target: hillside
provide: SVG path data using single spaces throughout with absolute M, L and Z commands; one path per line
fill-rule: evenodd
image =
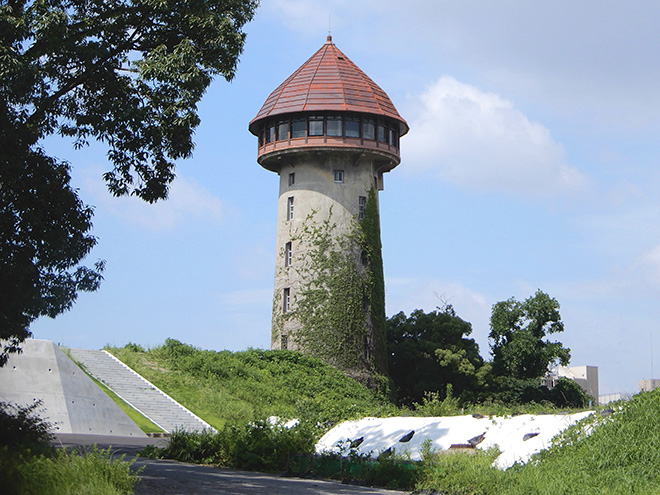
M 174 435 L 173 442 L 162 455 L 191 462 L 205 462 L 245 469 L 290 470 L 289 459 L 298 459 L 312 451 L 313 439 L 303 431 L 262 428 L 263 423 L 246 423 L 273 415 L 285 418 L 301 418 L 328 425 L 342 419 L 397 415 L 397 410 L 385 399 L 319 361 L 294 352 L 254 350 L 233 353 L 200 350 L 171 339 L 165 345 L 146 351 L 132 344 L 108 350 L 217 428 L 227 423 L 235 425 L 216 436 Z M 495 449 L 468 454 L 444 455 L 440 452 L 426 452 L 421 463 L 399 465 L 390 459 L 366 462 L 360 455 L 346 463 L 347 468 L 338 473 L 327 473 L 316 466 L 302 468 L 305 474 L 354 479 L 353 463 L 364 463 L 361 481 L 429 492 L 472 495 L 585 494 L 660 493 L 660 390 L 635 396 L 631 401 L 593 415 L 567 430 L 556 439 L 555 446 L 535 457 L 531 462 L 502 471 L 491 466 L 499 452 Z
M 278 351 L 251 349 L 241 352 L 201 350 L 168 338 L 164 345 L 147 350 L 133 344 L 107 350 L 217 429 L 222 428 L 226 422 L 237 423 L 274 416 L 285 418 L 299 418 L 324 423 L 332 423 L 342 419 L 351 419 L 371 415 L 396 414 L 396 409 L 383 397 L 320 361 L 293 351 Z

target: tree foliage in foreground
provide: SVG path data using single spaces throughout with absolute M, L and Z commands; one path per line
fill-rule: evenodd
M 11 0 L 0 2 L 0 235 L 0 338 L 9 339 L 0 352 L 0 366 L 29 334 L 29 324 L 42 314 L 53 317 L 71 307 L 79 291 L 96 290 L 101 279 L 102 264 L 91 268 L 78 265 L 97 241 L 90 233 L 92 212 L 70 185 L 70 166 L 50 156 L 43 148 L 43 138 L 56 134 L 71 138 L 77 148 L 95 139 L 106 144 L 112 169 L 103 175 L 111 192 L 117 196 L 131 194 L 150 202 L 166 198 L 174 173 L 174 161 L 192 155 L 194 130 L 200 122 L 196 106 L 215 75 L 231 81 L 246 37 L 241 28 L 251 19 L 258 3 L 253 0 Z

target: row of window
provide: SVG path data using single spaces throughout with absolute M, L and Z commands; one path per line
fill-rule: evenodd
M 344 181 L 344 171 L 342 170 L 335 170 L 333 171 L 334 181 L 336 183 L 343 183 Z M 288 185 L 291 186 L 295 185 L 295 173 L 290 173 L 288 179 Z
M 366 196 L 358 196 L 358 216 L 359 220 L 363 220 L 365 218 L 366 204 Z M 293 220 L 294 216 L 294 197 L 290 195 L 287 199 L 286 221 Z
M 344 170 L 334 170 L 333 173 L 335 183 L 344 183 Z M 295 173 L 289 173 L 288 180 L 288 186 L 290 187 L 295 185 Z M 376 189 L 379 189 L 379 182 L 378 177 L 374 176 L 374 185 Z
M 259 147 L 269 143 L 291 139 L 320 136 L 358 138 L 385 143 L 395 147 L 399 147 L 399 136 L 398 125 L 394 120 L 378 119 L 356 115 L 335 114 L 319 115 L 300 116 L 289 118 L 284 118 L 266 123 L 259 131 Z

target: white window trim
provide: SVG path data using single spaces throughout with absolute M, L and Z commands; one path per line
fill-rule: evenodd
M 284 288 L 283 291 L 283 313 L 287 313 L 290 312 L 290 288 Z
M 358 216 L 359 220 L 363 220 L 365 218 L 366 204 L 366 197 L 364 196 L 359 196 L 358 203 Z
M 286 216 L 287 220 L 293 220 L 294 208 L 294 197 L 292 196 L 287 198 L 287 209 Z
M 292 242 L 290 241 L 285 244 L 284 255 L 284 261 L 285 267 L 287 267 L 291 266 L 292 258 Z

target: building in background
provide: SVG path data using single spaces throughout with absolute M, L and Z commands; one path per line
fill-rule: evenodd
M 594 366 L 573 366 L 571 367 L 559 366 L 550 371 L 544 378 L 543 383 L 549 388 L 553 388 L 560 378 L 566 378 L 574 381 L 590 396 L 599 402 L 599 390 L 598 367 Z
M 649 392 L 655 390 L 656 388 L 660 388 L 660 379 L 644 379 L 639 381 L 638 388 L 640 392 Z

